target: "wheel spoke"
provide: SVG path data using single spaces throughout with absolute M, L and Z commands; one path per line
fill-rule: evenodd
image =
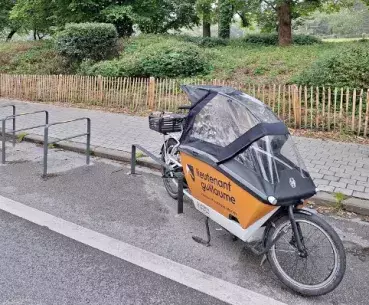
M 296 253 L 296 251 L 281 249 L 276 249 L 276 251 L 280 252 L 295 253 Z

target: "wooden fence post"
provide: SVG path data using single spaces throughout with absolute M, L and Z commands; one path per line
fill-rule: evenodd
M 152 110 L 154 110 L 155 106 L 155 86 L 156 86 L 155 82 L 155 77 L 150 77 L 149 81 L 148 92 L 147 96 L 149 108 Z
M 299 100 L 299 87 L 295 85 L 292 86 L 293 92 L 292 94 L 293 98 L 293 103 L 292 103 L 294 115 L 295 124 L 295 128 L 300 128 L 301 126 L 301 100 Z

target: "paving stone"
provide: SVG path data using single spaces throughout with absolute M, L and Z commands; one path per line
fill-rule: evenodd
M 315 165 L 315 168 L 321 170 L 329 170 L 330 167 L 326 165 L 317 165 L 319 164 Z
M 321 170 L 318 172 L 325 175 L 329 175 L 333 176 L 334 174 L 334 172 L 332 171 L 322 169 L 323 170 Z
M 318 179 L 313 179 L 315 184 L 320 185 L 328 185 L 329 183 L 329 181 L 328 180 Z
M 351 190 L 344 188 L 338 188 L 336 187 L 334 191 L 336 193 L 341 193 L 347 196 L 352 196 L 354 191 L 352 190 Z
M 337 188 L 346 188 L 347 184 L 348 183 L 345 183 L 332 181 L 328 184 L 331 185 Z
M 369 171 L 364 171 L 366 172 L 360 172 L 360 176 L 367 177 L 369 177 Z
M 344 169 L 337 167 L 340 165 L 336 164 L 335 166 L 331 166 L 330 165 L 329 170 L 335 172 L 340 172 L 344 173 Z
M 324 175 L 320 173 L 312 172 L 310 172 L 310 176 L 314 179 L 319 179 L 323 178 Z
M 345 188 L 352 190 L 362 192 L 364 192 L 365 188 L 364 186 L 357 185 L 347 184 L 347 187 Z
M 365 182 L 369 181 L 368 177 L 359 176 L 355 176 L 355 179 L 360 181 Z
M 339 182 L 340 180 L 340 182 L 354 185 L 356 184 L 357 180 L 354 179 L 340 178 Z
M 320 191 L 328 192 L 332 192 L 330 193 L 334 192 L 335 188 L 335 187 L 328 185 L 319 185 L 317 186 Z
M 353 194 L 354 197 L 362 198 L 367 199 L 369 200 L 369 192 L 365 192 L 364 194 L 364 192 L 360 192 L 354 191 Z
M 349 178 L 347 179 L 351 178 L 352 175 L 347 173 L 343 173 L 337 172 L 336 171 L 335 176 L 342 178 Z
M 325 165 L 326 161 L 318 160 L 312 160 L 311 162 L 314 164 L 321 165 Z
M 362 186 L 369 188 L 369 182 L 357 181 L 356 184 Z
M 311 173 L 319 173 L 319 170 L 321 170 L 313 167 L 308 167 L 308 171 Z
M 329 180 L 332 181 L 339 181 L 340 179 L 339 177 L 331 175 L 324 175 L 323 179 Z

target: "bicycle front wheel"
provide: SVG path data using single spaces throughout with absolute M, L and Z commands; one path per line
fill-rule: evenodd
M 294 214 L 302 243 L 306 251 L 306 255 L 299 254 L 289 218 L 288 216 L 283 216 L 275 223 L 275 227 L 271 229 L 268 235 L 269 240 L 272 240 L 282 232 L 286 233 L 275 243 L 268 253 L 267 256 L 273 271 L 284 284 L 291 289 L 301 294 L 309 296 L 316 296 L 328 293 L 335 289 L 340 283 L 343 278 L 346 267 L 346 257 L 344 247 L 340 238 L 331 226 L 318 216 L 299 213 Z

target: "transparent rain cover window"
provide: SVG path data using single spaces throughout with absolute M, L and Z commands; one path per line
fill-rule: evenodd
M 218 94 L 202 109 L 196 117 L 190 136 L 197 139 L 223 147 L 224 147 L 231 143 L 250 129 L 259 123 L 262 122 L 274 123 L 279 121 L 270 109 L 266 107 L 263 103 L 255 99 L 250 101 L 249 96 L 245 95 L 237 95 L 236 98 L 243 97 L 242 101 L 237 101 L 223 95 Z
M 279 182 L 279 176 L 282 171 L 286 170 L 297 169 L 304 178 L 306 177 L 307 173 L 304 163 L 298 152 L 296 147 L 290 135 L 280 135 L 276 136 L 266 136 L 255 142 L 244 152 L 235 157 L 237 161 L 256 172 L 262 178 L 272 184 L 275 184 Z

